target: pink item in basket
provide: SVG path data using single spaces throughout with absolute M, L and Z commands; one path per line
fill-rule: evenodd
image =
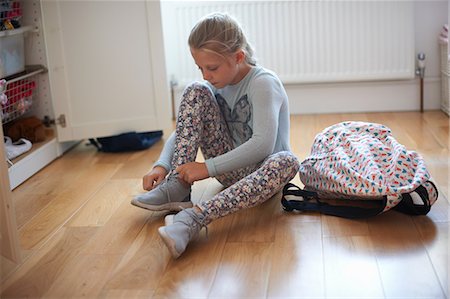
M 0 104 L 5 106 L 8 100 L 8 99 L 5 93 L 4 93 L 6 89 L 6 81 L 5 79 L 1 79 L 0 82 Z
M 11 104 L 18 102 L 23 99 L 31 97 L 35 88 L 36 88 L 36 84 L 35 81 L 26 80 L 22 80 L 18 82 L 14 82 L 8 85 L 8 90 L 6 90 L 5 94 L 6 94 Z
M 0 94 L 0 104 L 4 106 L 5 105 L 7 104 L 8 100 L 8 99 L 6 95 L 7 94 L 1 93 Z

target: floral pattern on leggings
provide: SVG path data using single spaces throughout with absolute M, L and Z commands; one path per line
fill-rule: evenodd
M 183 94 L 179 109 L 179 113 L 177 119 L 175 149 L 172 161 L 172 169 L 174 169 L 179 165 L 195 161 L 198 149 L 200 147 L 205 158 L 215 157 L 233 149 L 232 142 L 227 126 L 211 90 L 206 85 L 196 82 L 187 87 Z
M 199 205 L 205 216 L 205 224 L 241 209 L 255 206 L 265 201 L 281 190 L 284 185 L 294 178 L 299 168 L 299 163 L 296 157 L 290 152 L 285 151 L 273 154 L 266 158 L 263 162 L 238 169 L 217 176 L 216 179 L 227 188 L 208 200 Z M 233 149 L 232 140 L 223 116 L 215 99 L 210 89 L 202 83 L 196 82 L 187 87 L 184 92 L 181 101 L 177 120 L 175 148 L 172 163 L 172 170 L 179 165 L 194 161 L 200 147 L 206 160 L 225 153 Z

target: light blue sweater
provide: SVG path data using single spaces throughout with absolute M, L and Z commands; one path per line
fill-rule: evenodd
M 279 78 L 271 71 L 259 66 L 255 66 L 250 71 L 240 82 L 234 85 L 230 85 L 218 90 L 207 82 L 214 94 L 230 130 L 234 145 L 234 149 L 222 155 L 205 160 L 209 175 L 213 177 L 243 167 L 261 162 L 270 155 L 282 151 L 289 151 L 289 111 L 287 94 Z M 175 134 L 172 133 L 165 145 L 159 159 L 155 164 L 170 170 L 173 153 L 175 146 Z

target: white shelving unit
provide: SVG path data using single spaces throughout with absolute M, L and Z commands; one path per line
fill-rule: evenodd
M 12 166 L 7 169 L 6 162 L 0 166 L 0 245 L 0 255 L 18 264 L 22 261 L 15 217 L 14 204 L 10 191 L 62 154 L 66 150 L 83 139 L 110 136 L 132 131 L 143 132 L 162 130 L 171 127 L 169 82 L 166 73 L 160 5 L 160 1 L 109 1 L 21 0 L 23 16 L 20 24 L 32 27 L 26 34 L 24 41 L 25 65 L 41 65 L 48 70 L 35 75 L 37 89 L 33 97 L 33 103 L 27 114 L 43 119 L 65 120 L 49 127 L 46 141 L 34 145 L 31 151 L 13 160 Z M 2 125 L 0 132 L 0 156 L 4 161 L 5 157 Z M 125 14 L 128 18 L 127 26 L 117 26 Z
M 28 93 L 32 93 L 32 97 L 19 99 L 25 101 L 20 106 L 23 111 L 18 111 L 18 106 L 4 107 L 5 112 L 9 113 L 8 115 L 4 114 L 2 120 L 2 126 L 23 116 L 33 115 L 40 119 L 44 119 L 45 115 L 53 119 L 53 112 L 52 101 L 50 91 L 48 74 L 46 69 L 47 63 L 44 38 L 42 32 L 42 27 L 40 5 L 39 0 L 21 1 L 23 15 L 21 21 L 22 27 L 14 30 L 24 34 L 26 71 L 6 78 L 8 86 L 19 86 L 32 83 L 35 84 L 34 90 L 28 90 Z M 77 142 L 73 142 L 61 143 L 57 141 L 54 131 L 55 127 L 50 127 L 46 129 L 46 141 L 35 143 L 30 151 L 12 160 L 8 168 L 9 180 L 11 191 L 65 152 L 68 149 Z M 5 32 L 2 34 L 11 34 Z

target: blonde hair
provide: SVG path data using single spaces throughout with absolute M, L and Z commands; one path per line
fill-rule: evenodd
M 229 54 L 232 54 L 239 50 L 243 51 L 245 55 L 245 61 L 251 65 L 256 65 L 256 60 L 253 56 L 254 52 L 251 46 L 248 42 L 238 22 L 226 13 L 213 13 L 204 17 L 195 25 L 191 31 L 188 41 L 189 46 L 194 49 L 201 49 L 213 52 L 222 56 Z

